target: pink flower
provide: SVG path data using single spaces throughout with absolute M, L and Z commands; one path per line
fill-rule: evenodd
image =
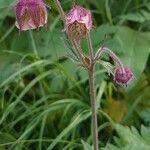
M 130 80 L 131 81 L 133 79 L 133 75 L 132 71 L 128 68 L 127 67 L 121 68 L 122 67 L 118 67 L 115 69 L 114 76 L 114 80 L 119 84 L 123 84 L 127 86 Z
M 92 26 L 92 21 L 91 12 L 88 10 L 78 5 L 75 5 L 66 16 L 65 29 L 68 34 L 71 38 L 75 40 L 79 40 L 85 37 L 86 33 L 91 30 Z
M 16 15 L 16 25 L 18 29 L 22 30 L 26 31 L 25 30 L 38 28 L 44 26 L 47 22 L 47 12 L 46 7 L 43 1 L 44 0 L 18 0 L 18 1 L 15 7 Z

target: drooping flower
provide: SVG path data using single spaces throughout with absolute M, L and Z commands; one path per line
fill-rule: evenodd
M 106 68 L 109 74 L 111 74 L 109 73 L 113 74 L 114 77 L 114 81 L 119 84 L 125 85 L 127 86 L 129 82 L 133 79 L 134 79 L 134 76 L 132 72 L 128 67 L 124 67 L 124 66 L 121 61 L 112 50 L 105 46 L 103 46 L 99 48 L 95 56 L 95 61 L 96 61 L 102 65 Z M 109 63 L 101 60 L 101 57 L 103 53 L 105 53 L 109 55 L 112 59 L 115 65 L 115 70 L 114 67 Z
M 88 10 L 78 5 L 75 5 L 69 12 L 66 16 L 65 21 L 65 30 L 71 38 L 75 40 L 79 40 L 85 37 L 86 33 L 90 31 L 92 27 L 92 21 L 91 12 Z
M 118 84 L 122 84 L 127 86 L 129 82 L 133 79 L 133 74 L 131 70 L 127 67 L 121 68 L 123 67 L 118 67 L 115 69 L 114 76 L 114 82 L 115 80 Z
M 22 31 L 24 31 L 30 29 L 34 29 L 44 26 L 47 22 L 47 13 L 46 6 L 43 1 L 44 0 L 18 0 L 18 1 L 15 7 L 16 17 L 16 24 L 17 28 L 21 30 Z

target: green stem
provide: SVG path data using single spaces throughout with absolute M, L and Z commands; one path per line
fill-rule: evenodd
M 38 54 L 34 40 L 33 35 L 31 30 L 29 30 L 29 32 L 30 36 L 33 49 L 33 51 L 37 58 L 38 58 Z

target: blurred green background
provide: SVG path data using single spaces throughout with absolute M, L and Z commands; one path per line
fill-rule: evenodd
M 92 150 L 91 145 L 91 118 L 88 81 L 87 73 L 66 57 L 71 52 L 66 37 L 62 31 L 64 27 L 61 21 L 56 8 L 52 0 L 47 0 L 48 12 L 49 13 L 47 26 L 38 30 L 23 32 L 19 32 L 15 25 L 14 0 L 0 0 L 0 150 L 31 150 Z M 96 66 L 96 81 L 97 97 L 99 132 L 99 138 L 100 144 L 103 150 L 150 150 L 150 54 L 150 0 L 76 0 L 75 2 L 91 10 L 93 15 L 93 25 L 92 34 L 93 45 L 95 52 L 100 46 L 106 34 L 107 38 L 106 44 L 111 49 L 119 56 L 125 65 L 131 68 L 134 73 L 135 78 L 128 87 L 118 86 L 113 81 L 113 77 L 108 76 L 106 70 L 100 66 Z M 61 0 L 62 6 L 66 12 L 72 7 L 73 0 Z M 85 52 L 87 48 L 84 40 L 82 46 Z

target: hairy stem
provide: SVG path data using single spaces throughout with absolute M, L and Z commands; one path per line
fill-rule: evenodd
M 117 61 L 117 64 L 121 67 L 123 74 L 125 72 L 124 67 L 121 61 L 120 60 L 113 51 L 106 47 L 100 47 L 97 52 L 94 59 L 96 62 L 98 58 L 99 59 L 102 54 L 102 53 L 106 53 L 110 55 L 108 56 L 111 56 L 114 61 L 115 59 L 115 64 Z
M 93 59 L 94 56 L 93 51 L 92 43 L 90 33 L 88 31 L 87 35 L 87 39 L 89 51 L 90 58 Z
M 117 62 L 120 67 L 124 70 L 124 68 L 122 62 L 120 60 L 113 51 L 106 47 L 103 47 L 102 51 L 103 49 L 103 53 L 104 52 L 108 53 L 113 59 L 114 60 Z
M 74 39 L 72 43 L 72 44 L 76 51 L 79 57 L 81 62 L 82 62 L 85 67 L 87 66 L 87 65 L 84 59 L 84 55 L 83 55 L 81 50 L 78 44 Z M 71 42 L 71 39 L 70 40 Z
M 54 0 L 55 4 L 56 5 L 59 12 L 60 16 L 63 21 L 64 23 L 65 21 L 65 12 L 63 10 L 63 8 L 62 8 L 60 3 L 59 0 Z
M 88 50 L 89 48 L 90 62 L 91 60 L 90 66 L 88 70 L 89 79 L 90 95 L 91 104 L 92 114 L 92 134 L 93 140 L 94 150 L 98 150 L 98 130 L 97 123 L 98 125 L 97 120 L 97 114 L 96 99 L 95 81 L 94 72 L 95 72 L 95 68 L 94 55 L 92 43 L 90 33 L 87 34 Z
M 90 95 L 91 104 L 92 114 L 92 134 L 93 140 L 94 150 L 98 150 L 98 134 L 97 119 L 97 114 L 96 99 L 96 95 L 95 86 L 94 71 L 95 69 L 93 68 L 95 68 L 93 64 L 88 72 L 89 78 Z
M 93 140 L 94 150 L 98 150 L 98 133 L 97 120 L 97 116 L 96 99 L 96 94 L 95 87 L 94 74 L 95 68 L 94 57 L 92 44 L 90 35 L 88 32 L 87 37 L 88 44 L 89 50 L 90 59 L 91 63 L 90 66 L 87 66 L 83 56 L 82 51 L 80 51 L 80 49 L 75 41 L 72 41 L 68 35 L 68 38 L 72 44 L 73 46 L 76 50 L 80 58 L 80 59 L 87 69 L 88 71 L 89 79 L 90 95 L 91 104 L 92 112 L 92 134 Z M 65 24 L 65 14 L 62 7 L 61 6 L 60 2 L 58 1 L 60 0 L 54 0 L 55 3 L 62 19 Z

